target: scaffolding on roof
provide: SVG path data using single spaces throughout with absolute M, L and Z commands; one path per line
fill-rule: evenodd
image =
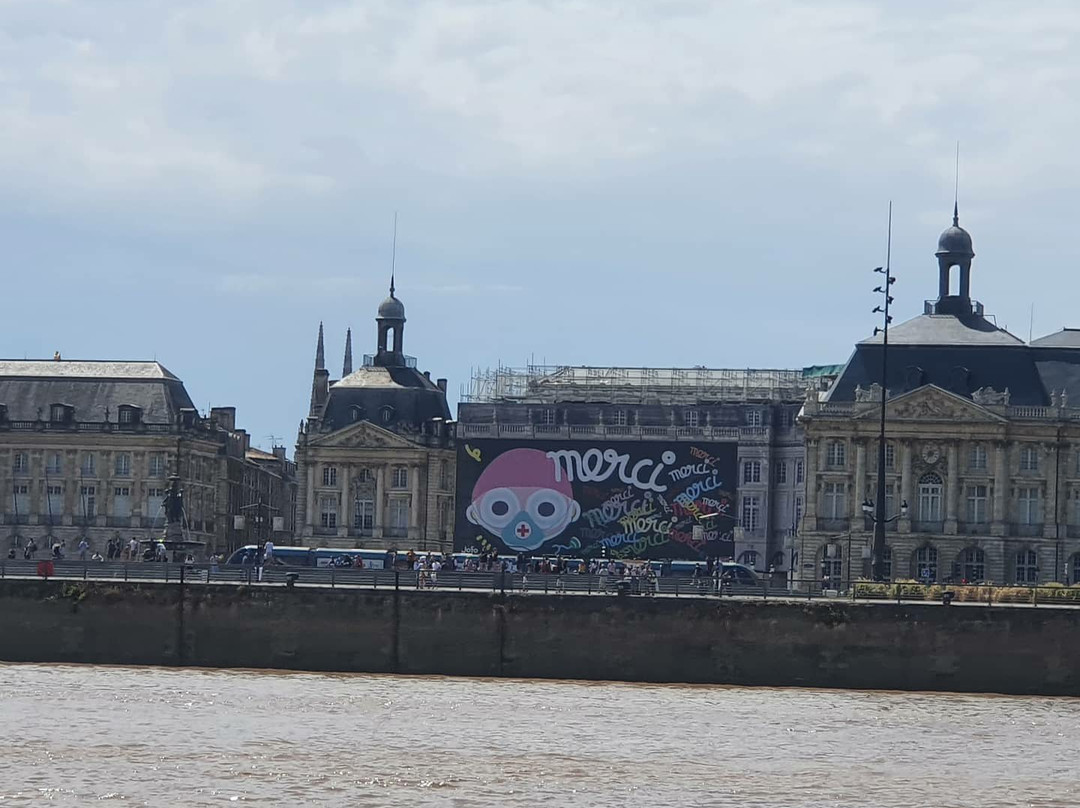
M 804 399 L 807 379 L 803 369 L 720 369 L 701 366 L 686 368 L 604 367 L 552 365 L 530 365 L 524 368 L 498 367 L 494 369 L 474 369 L 468 390 L 462 392 L 463 403 L 590 401 L 641 403 L 658 400 L 735 401 L 795 401 Z

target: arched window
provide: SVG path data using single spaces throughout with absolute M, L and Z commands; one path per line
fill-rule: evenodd
M 1032 549 L 1027 549 L 1017 552 L 1015 560 L 1015 582 L 1021 584 L 1030 584 L 1035 585 L 1038 581 L 1038 556 L 1036 551 Z
M 969 582 L 977 582 L 982 581 L 985 577 L 985 553 L 980 549 L 976 547 L 970 547 L 961 551 L 959 558 L 963 580 Z
M 752 549 L 744 552 L 739 556 L 738 563 L 743 564 L 753 569 L 757 569 L 758 559 L 758 553 Z
M 362 407 L 357 405 L 355 405 L 350 408 L 350 417 L 352 422 L 357 422 L 362 420 L 364 416 L 364 411 Z
M 914 554 L 914 570 L 916 579 L 925 582 L 932 582 L 937 580 L 938 576 L 938 554 L 937 549 L 933 546 L 928 544 L 917 549 Z
M 821 546 L 821 576 L 823 584 L 839 584 L 843 577 L 843 547 L 838 543 L 832 543 Z
M 892 548 L 885 544 L 882 560 L 882 568 L 884 579 L 892 579 Z
M 926 473 L 920 479 L 918 485 L 918 519 L 923 522 L 936 522 L 942 520 L 942 479 L 937 473 Z

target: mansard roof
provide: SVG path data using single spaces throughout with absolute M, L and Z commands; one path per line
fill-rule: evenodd
M 73 419 L 78 422 L 116 422 L 120 407 L 131 406 L 140 409 L 140 422 L 148 424 L 175 424 L 179 419 L 179 410 L 194 407 L 181 381 L 157 362 L 0 360 L 0 403 L 6 406 L 6 418 L 11 421 L 49 420 L 49 407 L 57 403 L 73 407 Z

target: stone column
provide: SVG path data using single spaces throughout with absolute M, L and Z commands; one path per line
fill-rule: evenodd
M 301 482 L 307 487 L 307 503 L 304 527 L 304 532 L 309 535 L 314 526 L 314 512 L 316 496 L 315 491 L 315 467 L 313 463 L 308 469 L 307 480 Z
M 339 521 L 337 535 L 344 538 L 348 537 L 351 527 L 350 513 L 352 508 L 351 487 L 352 469 L 351 465 L 342 465 L 339 482 L 341 503 L 339 510 Z
M 421 474 L 419 465 L 409 466 L 410 482 L 410 491 L 411 495 L 410 504 L 409 537 L 415 540 L 418 536 L 420 501 L 420 478 Z
M 375 520 L 373 532 L 373 537 L 378 538 L 382 538 L 384 534 L 384 505 L 386 489 L 386 465 L 380 465 L 377 470 L 375 476 Z
M 948 535 L 955 535 L 958 531 L 958 495 L 959 473 L 958 448 L 956 442 L 950 441 L 947 446 L 946 492 L 944 533 Z
M 1007 504 L 1009 500 L 1008 453 L 1008 444 L 1004 441 L 996 443 L 995 452 L 995 466 L 993 508 L 993 520 L 991 524 L 991 536 L 1005 536 L 1007 531 L 1006 521 L 1008 517 Z
M 852 529 L 861 521 L 862 517 L 861 505 L 865 497 L 866 477 L 866 446 L 863 441 L 859 440 L 855 442 L 856 453 L 855 468 L 850 498 L 849 509 Z
M 910 440 L 904 440 L 900 442 L 901 454 L 901 502 L 896 506 L 899 514 L 903 502 L 907 502 L 909 507 L 909 515 L 906 519 L 902 517 L 898 519 L 897 527 L 898 533 L 911 533 L 911 515 L 914 511 L 916 503 L 912 501 L 913 484 L 912 457 L 913 448 Z
M 804 482 L 805 487 L 803 494 L 804 498 L 803 525 L 796 526 L 800 533 L 817 531 L 817 459 L 819 448 L 819 440 L 808 438 L 805 443 Z

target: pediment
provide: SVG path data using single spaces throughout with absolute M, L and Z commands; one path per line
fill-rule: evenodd
M 309 447 L 332 448 L 374 448 L 413 449 L 417 448 L 416 444 L 401 436 L 367 421 L 361 421 L 339 430 L 310 437 L 308 443 Z
M 890 420 L 905 421 L 957 421 L 962 422 L 1001 423 L 1005 421 L 1004 417 L 968 399 L 933 385 L 926 385 L 917 389 L 889 399 L 886 404 L 886 418 Z M 858 415 L 860 419 L 872 420 L 879 417 L 880 409 L 876 406 Z

